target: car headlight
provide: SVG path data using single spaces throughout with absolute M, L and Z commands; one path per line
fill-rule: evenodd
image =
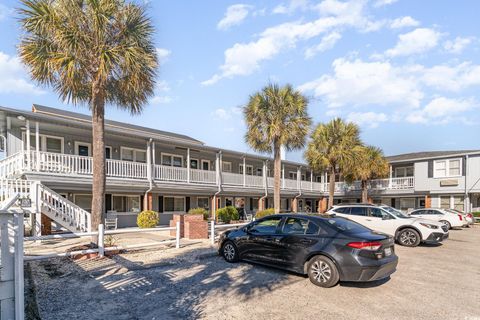
M 427 228 L 432 229 L 436 229 L 440 228 L 438 226 L 426 223 L 420 223 L 421 225 Z

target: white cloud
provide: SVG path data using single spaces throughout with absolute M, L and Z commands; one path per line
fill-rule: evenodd
M 290 0 L 289 5 L 281 4 L 277 6 L 273 9 L 272 13 L 277 14 L 290 14 L 299 9 L 300 9 L 304 10 L 308 8 L 309 4 L 309 0 Z
M 156 48 L 158 60 L 160 65 L 163 65 L 168 59 L 171 53 L 171 51 L 163 48 Z
M 173 98 L 169 96 L 156 95 L 149 101 L 153 104 L 167 104 L 172 102 L 173 100 Z
M 458 54 L 462 52 L 472 41 L 472 38 L 466 37 L 457 37 L 453 40 L 449 40 L 444 43 L 444 49 L 449 52 L 451 53 Z
M 318 53 L 328 50 L 334 47 L 338 40 L 340 40 L 342 36 L 339 32 L 334 31 L 334 32 L 328 34 L 322 38 L 321 42 L 317 45 L 306 50 L 305 55 L 306 58 L 310 58 L 317 54 Z
M 45 92 L 33 84 L 28 78 L 28 74 L 24 67 L 19 58 L 15 56 L 11 56 L 0 51 L 0 94 L 32 94 L 37 95 L 44 94 Z
M 455 92 L 462 90 L 475 85 L 480 85 L 480 65 L 475 65 L 469 62 L 464 62 L 457 65 L 450 66 L 446 65 L 439 65 L 428 68 L 421 68 L 421 80 L 426 85 L 433 88 Z
M 348 27 L 352 27 L 362 31 L 370 31 L 379 27 L 379 24 L 373 22 L 364 14 L 365 2 L 352 0 L 348 2 L 342 2 L 335 0 L 325 0 L 313 9 L 319 12 L 321 16 L 319 19 L 308 22 L 289 22 L 268 28 L 261 33 L 258 40 L 253 41 L 246 43 L 236 43 L 232 47 L 227 49 L 224 54 L 225 57 L 223 65 L 219 66 L 220 71 L 209 79 L 202 82 L 202 85 L 211 85 L 224 78 L 230 78 L 236 76 L 243 76 L 251 74 L 260 68 L 260 65 L 263 61 L 271 59 L 285 49 L 294 48 L 299 41 L 305 41 L 318 36 L 329 31 L 334 28 Z
M 457 120 L 462 121 L 468 121 L 466 117 L 462 113 L 478 108 L 478 104 L 472 99 L 454 99 L 443 97 L 438 97 L 431 101 L 421 110 L 416 111 L 407 116 L 406 121 L 413 123 L 444 124 Z
M 222 108 L 219 108 L 212 112 L 212 115 L 218 120 L 227 120 L 231 118 L 231 114 L 226 110 Z
M 370 128 L 374 128 L 378 127 L 379 123 L 385 122 L 389 119 L 385 113 L 367 112 L 352 112 L 347 115 L 347 120 L 353 122 L 354 122 L 361 126 L 364 125 Z
M 235 4 L 228 7 L 226 12 L 223 18 L 218 22 L 217 27 L 220 30 L 226 30 L 231 27 L 237 25 L 241 24 L 248 15 L 250 10 L 252 6 L 244 4 Z
M 392 57 L 399 56 L 403 56 L 423 53 L 437 46 L 439 40 L 442 34 L 432 29 L 426 28 L 418 28 L 411 32 L 399 35 L 397 43 L 395 47 L 386 51 L 386 55 Z
M 171 89 L 167 81 L 163 80 L 162 80 L 158 82 L 157 81 L 156 87 L 156 91 L 164 92 L 168 92 Z
M 13 10 L 2 4 L 0 4 L 0 21 L 1 21 L 7 17 L 11 14 Z
M 317 79 L 306 83 L 300 86 L 298 90 L 305 91 L 313 91 L 315 96 L 324 99 L 328 107 L 355 106 L 381 105 L 382 106 L 399 106 L 411 108 L 419 107 L 424 94 L 417 85 L 416 79 L 409 68 L 401 68 L 391 65 L 390 62 L 365 62 L 359 59 L 351 60 L 340 58 L 334 61 L 332 65 L 334 70 L 334 75 L 324 75 Z
M 398 1 L 399 0 L 377 0 L 376 2 L 375 0 L 374 7 L 380 7 L 393 4 L 394 3 Z
M 391 21 L 390 26 L 390 28 L 395 29 L 403 28 L 408 27 L 415 27 L 420 25 L 420 22 L 416 20 L 409 16 L 403 16 L 405 17 L 397 18 Z

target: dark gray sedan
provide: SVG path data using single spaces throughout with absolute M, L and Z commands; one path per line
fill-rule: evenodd
M 339 217 L 310 214 L 275 214 L 255 221 L 243 227 L 226 231 L 220 236 L 219 245 L 219 253 L 229 262 L 244 260 L 293 271 L 302 274 L 308 274 L 311 282 L 322 287 L 332 287 L 340 281 L 372 281 L 389 277 L 396 269 L 398 259 L 394 250 L 394 241 L 391 236 L 373 231 L 353 221 Z

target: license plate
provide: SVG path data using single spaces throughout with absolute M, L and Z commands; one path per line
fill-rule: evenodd
M 389 256 L 393 253 L 392 252 L 391 248 L 385 248 L 384 252 L 385 254 L 385 256 Z

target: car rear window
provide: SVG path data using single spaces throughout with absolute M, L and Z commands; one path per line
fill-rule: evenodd
M 338 217 L 339 218 L 334 218 L 326 219 L 326 221 L 329 226 L 337 231 L 342 231 L 348 233 L 356 233 L 369 232 L 370 230 L 362 225 L 350 220 Z
M 351 207 L 350 209 L 350 213 L 351 215 L 362 216 L 367 216 L 367 208 L 363 207 Z

